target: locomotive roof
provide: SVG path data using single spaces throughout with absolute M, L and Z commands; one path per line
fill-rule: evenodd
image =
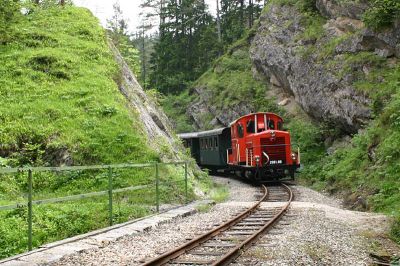
M 268 112 L 258 112 L 256 113 L 251 113 L 243 116 L 237 119 L 232 122 L 231 122 L 229 126 L 231 126 L 237 122 L 239 120 L 245 117 L 251 116 L 257 114 L 261 114 L 272 115 L 277 117 L 283 120 L 283 118 L 278 115 L 274 113 Z
M 179 137 L 182 139 L 187 139 L 203 137 L 219 135 L 222 134 L 223 130 L 227 129 L 227 127 L 223 127 L 225 128 L 220 128 L 206 131 L 196 132 L 186 133 L 178 134 L 178 138 Z

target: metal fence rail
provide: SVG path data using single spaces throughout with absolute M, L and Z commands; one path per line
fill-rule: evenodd
M 33 205 L 56 203 L 77 200 L 94 197 L 108 195 L 108 214 L 110 227 L 113 225 L 113 195 L 116 193 L 139 190 L 152 187 L 152 184 L 141 185 L 115 189 L 113 187 L 113 169 L 148 168 L 154 167 L 155 171 L 155 177 L 156 211 L 159 212 L 160 202 L 160 182 L 159 167 L 162 165 L 184 165 L 184 177 L 183 181 L 185 182 L 185 202 L 188 203 L 188 163 L 183 161 L 177 161 L 179 162 L 157 163 L 135 164 L 94 165 L 90 166 L 77 166 L 55 167 L 36 167 L 14 168 L 0 168 L 0 175 L 4 174 L 21 173 L 27 173 L 28 195 L 27 202 L 19 202 L 9 205 L 0 206 L 0 210 L 10 210 L 25 207 L 27 207 L 28 213 L 28 250 L 32 251 L 32 239 L 33 231 L 32 227 L 33 209 Z M 68 171 L 91 170 L 97 170 L 108 169 L 108 190 L 87 193 L 47 199 L 33 200 L 33 174 L 39 172 L 59 172 Z

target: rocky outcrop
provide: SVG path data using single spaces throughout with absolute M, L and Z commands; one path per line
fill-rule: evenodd
M 368 7 L 368 3 L 366 0 L 354 1 L 329 0 L 328 0 L 316 0 L 316 6 L 317 8 L 323 16 L 333 18 L 346 17 L 359 20 L 362 18 L 362 14 L 366 11 Z
M 195 86 L 193 92 L 198 96 L 196 101 L 195 101 L 188 106 L 186 114 L 188 115 L 190 119 L 193 123 L 194 128 L 197 130 L 201 130 L 227 126 L 233 121 L 239 117 L 254 111 L 254 107 L 253 107 L 247 102 L 241 102 L 233 108 L 232 107 L 218 108 L 210 103 L 213 96 L 212 92 L 210 92 L 208 88 L 203 86 Z
M 363 51 L 370 51 L 384 57 L 397 55 L 400 36 L 399 27 L 377 33 L 365 28 L 363 24 L 359 19 L 367 6 L 364 2 L 353 3 L 344 7 L 342 1 L 317 0 L 316 5 L 322 14 L 328 18 L 323 28 L 323 32 L 319 38 L 311 39 L 302 38 L 306 27 L 303 14 L 296 7 L 287 5 L 271 5 L 270 9 L 261 16 L 259 27 L 251 45 L 250 54 L 253 63 L 260 74 L 265 76 L 288 93 L 290 93 L 306 112 L 306 113 L 320 121 L 324 121 L 336 127 L 340 127 L 345 133 L 355 133 L 371 117 L 370 102 L 368 97 L 355 89 L 353 85 L 357 78 L 357 73 L 362 73 L 367 66 L 361 63 L 350 65 L 351 72 L 337 75 L 344 70 L 343 54 L 356 53 Z M 319 52 L 331 41 L 340 37 L 344 38 L 334 49 L 332 56 L 328 59 L 319 57 Z M 311 48 L 309 55 L 303 51 Z M 333 65 L 328 62 L 335 62 Z
M 362 16 L 368 7 L 368 1 L 349 1 L 327 0 L 316 0 L 316 6 L 322 15 L 329 19 L 327 23 L 327 28 L 334 31 L 336 35 L 346 34 L 345 33 L 358 31 L 358 33 L 349 37 L 344 46 L 338 47 L 337 52 L 341 53 L 345 52 L 372 51 L 383 57 L 395 56 L 400 58 L 400 18 L 395 22 L 393 27 L 376 31 L 366 28 L 361 21 Z
M 109 41 L 109 45 L 114 56 L 121 69 L 121 79 L 118 83 L 120 91 L 124 95 L 128 102 L 130 109 L 139 116 L 148 139 L 149 145 L 154 149 L 159 152 L 161 157 L 165 157 L 165 159 L 179 159 L 179 149 L 182 148 L 174 139 L 174 134 L 172 130 L 172 127 L 167 117 L 158 105 L 151 99 L 148 96 L 137 81 L 134 75 L 125 61 L 115 46 Z M 165 148 L 163 144 L 166 144 L 171 147 L 172 153 L 167 154 L 161 149 Z

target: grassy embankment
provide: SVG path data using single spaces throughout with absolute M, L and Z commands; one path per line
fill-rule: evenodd
M 35 8 L 25 15 L 20 14 L 10 27 L 8 40 L 0 45 L 0 167 L 39 166 L 51 166 L 63 164 L 84 165 L 159 161 L 159 156 L 149 148 L 138 114 L 126 107 L 126 101 L 119 91 L 116 83 L 119 79 L 120 72 L 108 48 L 104 32 L 97 20 L 85 9 L 68 6 L 64 7 Z M 91 199 L 44 205 L 34 207 L 33 228 L 33 242 L 34 246 L 86 232 L 107 225 L 107 197 L 99 197 Z M 63 196 L 107 189 L 107 171 L 80 171 L 61 173 L 33 173 L 34 199 Z M 27 208 L 20 208 L 15 211 L 0 211 L 0 259 L 25 251 L 27 246 Z M 150 213 L 154 210 L 155 195 L 153 189 L 123 193 L 115 196 L 114 211 L 114 223 L 121 222 Z M 16 202 L 26 202 L 27 184 L 26 174 L 0 175 L 0 206 Z M 161 185 L 161 202 L 182 202 L 184 185 L 175 181 L 183 177 L 183 168 L 162 167 L 160 171 L 162 179 L 169 184 Z M 120 170 L 113 172 L 114 188 L 153 183 L 154 169 L 141 170 Z M 191 185 L 189 196 L 193 197 Z

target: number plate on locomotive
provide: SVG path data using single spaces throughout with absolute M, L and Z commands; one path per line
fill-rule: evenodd
M 271 160 L 269 164 L 272 165 L 281 164 L 284 162 L 281 160 Z

